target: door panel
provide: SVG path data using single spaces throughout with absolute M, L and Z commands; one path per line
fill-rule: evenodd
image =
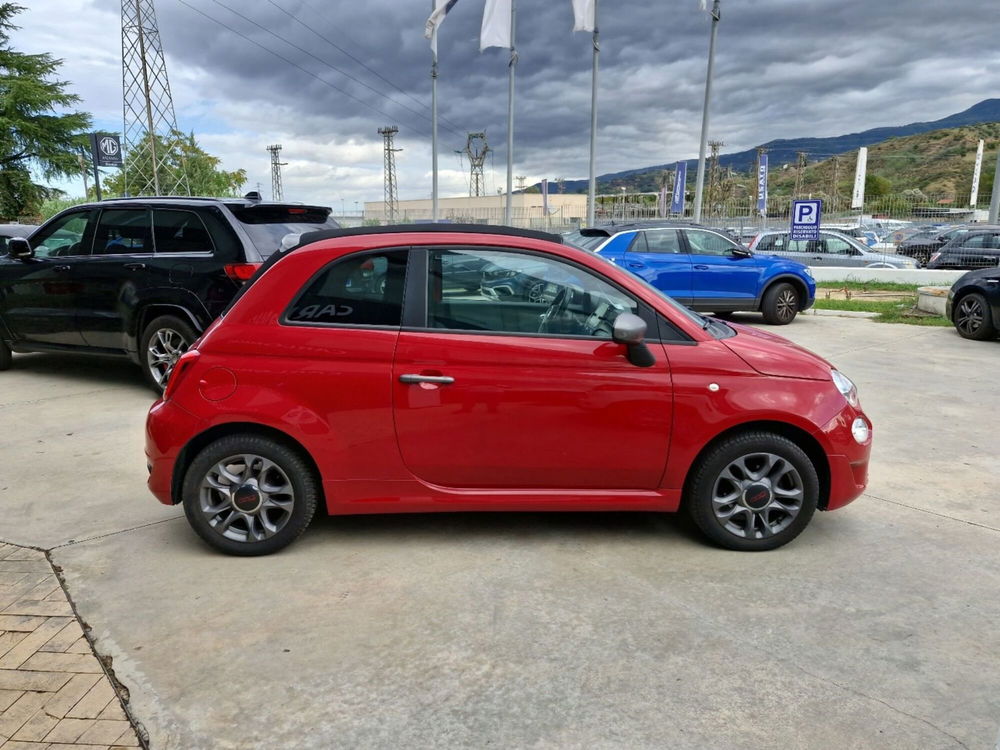
M 608 341 L 405 331 L 400 334 L 393 368 L 394 408 L 400 452 L 409 470 L 424 482 L 450 487 L 527 489 L 531 488 L 650 489 L 658 486 L 667 454 L 672 410 L 670 373 L 661 346 L 653 368 L 637 368 L 625 359 L 625 346 Z M 453 377 L 451 384 L 402 383 L 402 375 Z
M 692 295 L 695 304 L 709 300 L 740 302 L 756 299 L 762 262 L 752 257 L 735 256 L 732 251 L 740 246 L 718 233 L 696 229 L 684 229 L 683 233 L 687 241 L 692 265 Z
M 626 360 L 626 347 L 611 340 L 614 320 L 621 313 L 639 309 L 635 299 L 590 272 L 569 263 L 520 251 L 466 249 L 428 250 L 427 321 L 430 330 L 404 330 L 400 334 L 393 365 L 393 405 L 400 453 L 409 471 L 427 483 L 454 488 L 537 489 L 651 489 L 658 486 L 667 455 L 671 425 L 672 401 L 670 372 L 662 346 L 656 345 L 654 366 L 640 369 Z M 449 270 L 459 264 L 442 262 L 442 257 L 455 252 L 489 260 L 481 290 L 473 294 L 449 278 Z M 531 290 L 544 283 L 547 302 L 532 302 Z
M 85 343 L 80 333 L 77 318 L 79 309 L 81 286 L 75 274 L 79 265 L 85 263 L 91 240 L 96 209 L 87 209 L 62 215 L 39 230 L 31 240 L 35 256 L 25 260 L 0 258 L 0 311 L 15 337 L 29 343 L 81 346 Z
M 692 293 L 692 264 L 690 256 L 685 251 L 677 229 L 665 229 L 638 232 L 634 240 L 618 264 L 641 277 L 656 288 L 684 304 L 689 303 Z
M 82 335 L 88 346 L 125 351 L 126 347 L 126 325 L 140 292 L 150 284 L 149 276 L 153 250 L 149 209 L 140 207 L 123 209 L 103 209 L 95 230 L 92 255 L 74 271 L 81 288 L 79 323 Z M 166 286 L 169 280 L 165 276 L 157 283 Z

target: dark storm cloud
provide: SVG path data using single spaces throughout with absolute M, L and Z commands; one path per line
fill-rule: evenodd
M 899 0 L 879 3 L 868 0 L 722 0 L 711 130 L 733 151 L 778 137 L 833 134 L 944 116 L 995 94 L 986 71 L 997 67 L 994 24 L 984 23 L 982 0 Z M 209 0 L 186 1 L 370 106 L 343 95 L 174 0 L 159 0 L 157 8 L 164 45 L 171 63 L 204 72 L 203 96 L 208 101 L 250 103 L 259 113 L 262 129 L 271 126 L 269 108 L 289 108 L 301 116 L 280 126 L 296 134 L 373 139 L 377 127 L 390 121 L 400 125 L 402 142 L 429 139 L 428 109 L 395 91 L 282 12 L 283 8 L 320 35 L 351 52 L 420 101 L 429 104 L 429 47 L 421 32 L 432 3 L 427 0 L 220 0 L 248 18 L 392 97 L 390 102 Z M 601 7 L 600 171 L 613 171 L 691 156 L 697 149 L 709 22 L 695 0 L 604 0 Z M 586 170 L 590 85 L 590 35 L 573 33 L 570 0 L 519 0 L 517 35 L 519 54 L 515 151 L 520 172 L 582 177 Z M 499 163 L 504 157 L 507 51 L 477 51 L 482 0 L 459 0 L 440 33 L 442 151 L 461 148 L 466 130 L 487 129 Z M 99 6 L 116 10 L 119 0 L 97 0 Z

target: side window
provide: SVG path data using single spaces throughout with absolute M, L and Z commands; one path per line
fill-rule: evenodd
M 755 249 L 757 252 L 766 253 L 780 252 L 779 241 L 781 235 L 765 235 L 758 240 Z
M 164 253 L 212 252 L 213 244 L 206 228 L 200 217 L 194 211 L 153 209 L 153 228 L 155 252 Z
M 673 229 L 664 229 L 662 230 L 653 230 L 644 232 L 648 248 L 648 252 L 653 253 L 674 254 L 678 254 L 682 252 L 678 231 Z
M 985 240 L 989 239 L 990 235 L 982 234 L 976 234 L 974 235 L 967 236 L 961 246 L 968 248 L 982 248 L 990 246 Z
M 685 231 L 692 254 L 722 256 L 731 255 L 736 246 L 732 241 L 722 236 L 709 231 L 689 229 Z
M 94 240 L 93 253 L 97 255 L 120 254 L 140 254 L 153 252 L 150 229 L 150 212 L 146 209 L 105 209 L 101 214 L 97 227 Z
M 855 249 L 844 239 L 829 236 L 826 240 L 826 247 L 827 253 L 834 255 L 841 255 L 848 256 L 856 254 Z
M 93 221 L 96 214 L 96 209 L 67 214 L 39 232 L 31 241 L 36 256 L 41 258 L 83 255 L 89 254 L 93 228 Z
M 650 252 L 644 232 L 636 232 L 627 248 L 627 252 L 634 253 L 645 253 Z
M 615 319 L 623 312 L 638 312 L 638 302 L 588 271 L 558 260 L 513 251 L 432 249 L 429 254 L 428 325 L 432 328 L 492 333 L 543 334 L 558 336 L 582 336 L 611 339 Z M 464 275 L 459 275 L 457 269 L 477 266 L 480 280 L 478 289 L 471 289 Z
M 827 254 L 827 242 L 824 238 L 818 240 L 810 240 L 806 242 L 805 252 L 809 254 Z
M 397 327 L 401 325 L 403 297 L 408 252 L 404 249 L 352 255 L 334 262 L 313 279 L 285 313 L 284 322 L 302 324 L 337 324 Z

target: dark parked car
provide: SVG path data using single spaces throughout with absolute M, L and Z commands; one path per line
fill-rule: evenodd
M 974 229 L 984 227 L 973 225 L 961 225 L 950 227 L 936 227 L 911 236 L 900 243 L 895 251 L 899 254 L 913 258 L 921 265 L 927 265 L 932 255 L 953 239 Z
M 0 258 L 0 370 L 11 366 L 11 352 L 57 351 L 127 356 L 141 366 L 149 383 L 161 391 L 176 360 L 224 308 L 265 259 L 278 249 L 286 235 L 338 227 L 325 207 L 263 202 L 254 198 L 235 199 L 146 197 L 109 200 L 77 206 L 58 214 L 25 239 L 9 240 L 8 253 Z
M 996 338 L 1000 329 L 1000 268 L 994 267 L 969 272 L 957 280 L 951 288 L 946 306 L 947 317 L 954 323 L 960 335 L 966 338 L 976 340 L 988 340 Z
M 970 230 L 956 235 L 930 256 L 927 267 L 931 269 L 972 269 L 994 267 L 1000 264 L 1000 226 L 991 228 Z

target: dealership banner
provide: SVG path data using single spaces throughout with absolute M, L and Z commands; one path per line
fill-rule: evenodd
M 687 166 L 687 162 L 681 161 L 676 164 L 675 178 L 671 209 L 672 213 L 684 214 L 684 210 Z
M 757 209 L 762 215 L 766 215 L 766 211 L 768 192 L 768 158 L 767 154 L 761 154 L 759 158 L 760 160 L 758 167 L 757 184 Z

